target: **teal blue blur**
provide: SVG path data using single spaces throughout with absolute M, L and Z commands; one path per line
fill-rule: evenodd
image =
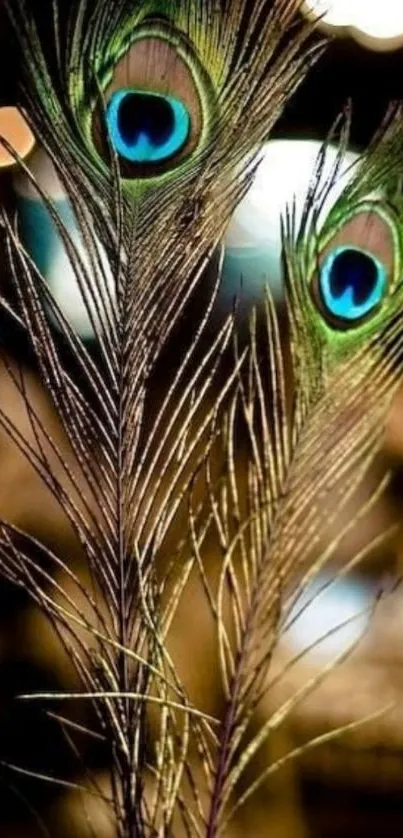
M 17 206 L 20 234 L 23 243 L 44 278 L 48 277 L 58 249 L 63 247 L 63 243 L 48 209 L 41 200 L 24 197 L 17 197 Z M 73 212 L 68 200 L 57 200 L 53 205 L 59 216 L 66 226 L 70 233 L 77 228 Z
M 331 316 L 352 323 L 360 321 L 378 307 L 385 293 L 387 285 L 387 275 L 385 267 L 374 255 L 356 248 L 344 247 L 333 248 L 328 255 L 321 268 L 319 282 L 324 306 Z
M 268 241 L 267 243 L 246 247 L 239 247 L 227 246 L 225 252 L 220 291 L 220 302 L 228 309 L 236 298 L 240 305 L 239 313 L 249 317 L 252 307 L 256 304 L 261 304 L 264 297 L 264 289 L 268 286 L 274 299 L 278 300 L 282 298 L 284 291 L 279 250 Z
M 152 93 L 128 88 L 117 91 L 113 94 L 107 108 L 107 120 L 110 138 L 117 153 L 124 159 L 132 163 L 160 163 L 171 158 L 183 148 L 188 138 L 190 129 L 190 118 L 187 108 L 177 99 L 171 96 Z M 129 113 L 125 130 L 124 108 L 131 105 L 132 109 Z

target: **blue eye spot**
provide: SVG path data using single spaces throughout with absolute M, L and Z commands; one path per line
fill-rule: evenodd
M 146 164 L 161 163 L 176 155 L 185 145 L 188 139 L 191 126 L 189 113 L 186 107 L 177 99 L 167 95 L 132 89 L 121 89 L 112 95 L 107 108 L 107 123 L 111 141 L 117 153 L 124 159 L 132 163 Z
M 387 273 L 385 267 L 374 256 L 354 247 L 339 247 L 330 252 L 322 265 L 319 278 L 319 285 L 324 306 L 328 312 L 334 317 L 353 322 L 361 319 L 371 312 L 382 301 L 387 285 Z

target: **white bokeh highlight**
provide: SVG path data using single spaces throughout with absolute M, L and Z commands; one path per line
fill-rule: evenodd
M 328 660 L 343 654 L 351 648 L 362 638 L 369 626 L 374 602 L 374 591 L 360 579 L 347 577 L 336 580 L 330 575 L 323 573 L 307 586 L 294 608 L 286 624 L 290 626 L 283 636 L 283 641 L 297 653 L 310 649 L 310 656 L 317 659 Z
M 403 0 L 383 0 L 379 2 L 375 0 L 305 0 L 306 10 L 321 18 L 329 26 L 353 28 L 373 38 L 380 39 L 396 38 L 403 35 Z

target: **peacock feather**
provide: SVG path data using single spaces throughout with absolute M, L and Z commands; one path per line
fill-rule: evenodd
M 159 334 L 152 341 L 163 342 L 175 313 L 182 308 L 192 285 L 189 277 L 196 272 L 206 253 L 217 245 L 229 218 L 249 182 L 255 156 L 295 86 L 300 82 L 309 62 L 309 50 L 304 48 L 310 29 L 302 25 L 295 29 L 296 2 L 258 3 L 251 13 L 249 3 L 232 0 L 226 3 L 77 2 L 64 11 L 54 2 L 48 14 L 53 23 L 54 39 L 43 39 L 26 4 L 10 4 L 10 12 L 24 56 L 22 95 L 34 131 L 54 161 L 77 218 L 84 201 L 111 262 L 127 258 L 129 279 L 124 279 L 121 291 L 136 278 L 136 293 L 142 311 L 141 328 L 154 332 L 157 319 Z M 161 274 L 150 255 L 158 252 Z M 165 317 L 155 317 L 157 302 Z M 145 306 L 150 307 L 150 316 L 144 317 Z M 144 113 L 144 124 L 135 121 Z
M 83 558 L 84 571 L 5 520 L 0 526 L 0 565 L 6 577 L 27 590 L 50 623 L 76 669 L 80 690 L 33 697 L 46 703 L 86 701 L 93 705 L 95 731 L 108 749 L 110 769 L 106 793 L 86 769 L 76 786 L 97 796 L 108 809 L 118 838 L 184 835 L 212 838 L 225 834 L 237 811 L 280 763 L 268 764 L 252 782 L 248 773 L 259 752 L 318 681 L 311 682 L 256 727 L 256 714 L 277 678 L 270 665 L 282 632 L 287 631 L 307 582 L 331 562 L 356 519 L 370 513 L 388 481 L 383 477 L 370 499 L 326 543 L 326 527 L 344 511 L 367 475 L 381 442 L 385 417 L 398 383 L 402 346 L 402 129 L 400 113 L 391 114 L 367 151 L 351 164 L 347 182 L 328 206 L 333 187 L 340 182 L 347 149 L 348 123 L 329 174 L 325 167 L 328 143 L 320 153 L 300 219 L 292 205 L 284 219 L 282 250 L 289 343 L 269 289 L 263 302 L 264 320 L 253 314 L 246 346 L 236 335 L 236 308 L 211 330 L 222 259 L 205 309 L 192 318 L 190 341 L 177 345 L 181 317 L 219 245 L 233 212 L 259 171 L 259 152 L 282 109 L 318 51 L 309 25 L 300 23 L 297 5 L 289 0 L 142 2 L 73 0 L 65 10 L 54 0 L 47 5 L 45 22 L 22 0 L 5 1 L 21 58 L 20 104 L 62 182 L 80 238 L 80 245 L 27 164 L 19 160 L 21 171 L 39 194 L 56 227 L 76 279 L 96 343 L 95 353 L 80 337 L 51 292 L 37 260 L 23 242 L 18 220 L 3 206 L 2 225 L 13 282 L 13 302 L 1 301 L 32 345 L 38 368 L 60 420 L 65 443 L 55 440 L 27 395 L 23 371 L 4 361 L 28 416 L 31 435 L 25 437 L 0 405 L 0 424 L 30 462 L 62 509 Z M 203 623 L 191 654 L 198 658 L 208 637 L 214 643 L 220 712 L 194 696 L 175 648 L 182 610 L 193 600 Z M 175 343 L 175 369 L 160 374 L 165 350 Z M 349 560 L 345 573 L 359 562 L 372 542 Z M 70 720 L 58 713 L 59 724 L 68 732 Z

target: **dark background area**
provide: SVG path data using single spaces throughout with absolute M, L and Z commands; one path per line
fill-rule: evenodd
M 391 101 L 399 101 L 403 99 L 403 48 L 392 52 L 377 52 L 364 47 L 347 37 L 335 37 L 318 63 L 311 71 L 288 106 L 275 131 L 276 136 L 312 138 L 323 139 L 337 116 L 350 100 L 353 108 L 351 143 L 359 149 L 366 145 L 379 126 Z

